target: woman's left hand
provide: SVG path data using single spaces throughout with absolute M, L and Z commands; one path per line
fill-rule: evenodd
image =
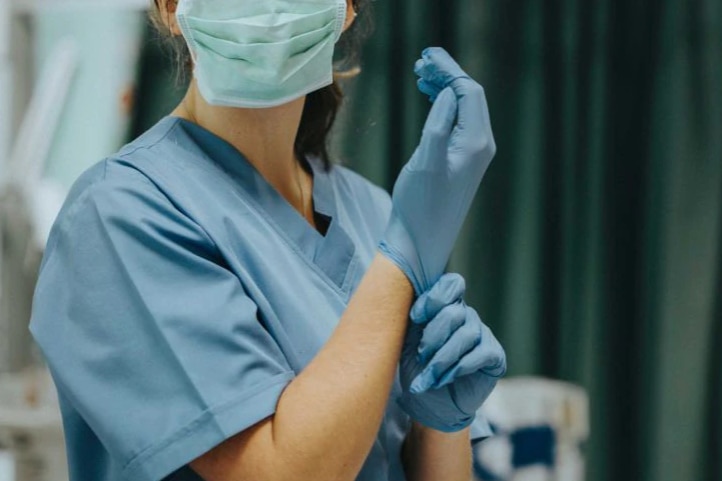
M 401 381 L 403 393 L 399 403 L 412 419 L 428 427 L 445 432 L 461 431 L 473 422 L 476 412 L 493 390 L 497 381 L 506 371 L 506 357 L 503 349 L 488 327 L 483 324 L 475 310 L 464 303 L 465 281 L 459 274 L 446 274 L 429 290 L 421 295 L 415 303 L 410 313 L 411 321 L 404 345 L 401 361 Z

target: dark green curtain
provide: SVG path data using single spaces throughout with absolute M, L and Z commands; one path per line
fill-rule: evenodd
M 339 130 L 337 150 L 350 165 L 390 189 L 397 172 L 415 148 L 429 105 L 414 89 L 413 63 L 423 48 L 432 44 L 446 46 L 486 89 L 500 151 L 486 178 L 451 267 L 468 277 L 470 299 L 507 347 L 511 375 L 543 375 L 582 384 L 592 397 L 592 437 L 587 447 L 589 480 L 681 481 L 722 479 L 722 264 L 720 253 L 722 221 L 722 2 L 716 0 L 603 1 L 599 0 L 433 1 L 394 0 L 375 3 L 376 33 L 364 51 L 362 76 L 348 85 L 349 103 Z
M 591 397 L 592 437 L 587 447 L 589 481 L 722 481 L 722 129 L 722 2 L 718 0 L 503 0 L 388 0 L 374 2 L 375 34 L 364 48 L 361 77 L 347 83 L 348 100 L 338 126 L 334 149 L 341 160 L 388 189 L 417 143 L 430 104 L 416 91 L 412 67 L 423 47 L 444 45 L 486 89 L 499 150 L 481 190 L 451 266 L 468 278 L 470 300 L 506 346 L 511 375 L 543 375 L 584 385 Z M 135 131 L 140 132 L 169 110 L 180 94 L 151 41 L 142 68 L 141 97 Z

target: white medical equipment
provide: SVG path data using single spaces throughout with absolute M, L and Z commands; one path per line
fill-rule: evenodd
M 571 384 L 539 378 L 522 377 L 502 380 L 481 409 L 494 428 L 496 435 L 476 445 L 474 449 L 474 471 L 477 481 L 583 481 L 585 473 L 583 447 L 589 435 L 588 397 L 584 389 Z
M 63 440 L 60 414 L 53 384 L 47 372 L 42 369 L 33 369 L 17 374 L 8 374 L 0 375 L 0 442 L 6 450 L 4 455 L 0 455 L 0 481 L 67 481 L 67 464 Z
M 15 462 L 14 458 L 11 453 L 7 451 L 4 445 L 0 445 L 0 481 L 12 481 L 16 478 L 15 467 Z

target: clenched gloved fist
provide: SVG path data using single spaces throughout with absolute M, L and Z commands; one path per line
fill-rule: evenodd
M 421 295 L 413 306 L 410 314 L 411 322 L 405 341 L 400 364 L 400 373 L 403 393 L 399 402 L 412 419 L 428 427 L 445 432 L 461 431 L 472 423 L 478 410 L 494 388 L 498 379 L 506 373 L 506 357 L 503 349 L 488 327 L 483 324 L 475 310 L 464 304 L 465 283 L 463 278 L 456 274 L 446 274 L 429 290 Z

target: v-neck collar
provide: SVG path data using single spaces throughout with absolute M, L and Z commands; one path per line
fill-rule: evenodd
M 337 210 L 337 201 L 331 171 L 326 171 L 318 158 L 309 158 L 308 162 L 312 170 L 314 211 L 331 219 L 325 236 L 318 231 L 264 178 L 245 156 L 229 143 L 206 129 L 192 122 L 176 117 L 166 117 L 177 123 L 210 160 L 231 176 L 240 193 L 247 199 L 250 206 L 261 211 L 261 217 L 267 220 L 281 234 L 309 261 L 316 265 L 338 289 L 348 293 L 348 284 L 354 276 L 348 274 L 355 252 L 355 246 L 341 225 Z

